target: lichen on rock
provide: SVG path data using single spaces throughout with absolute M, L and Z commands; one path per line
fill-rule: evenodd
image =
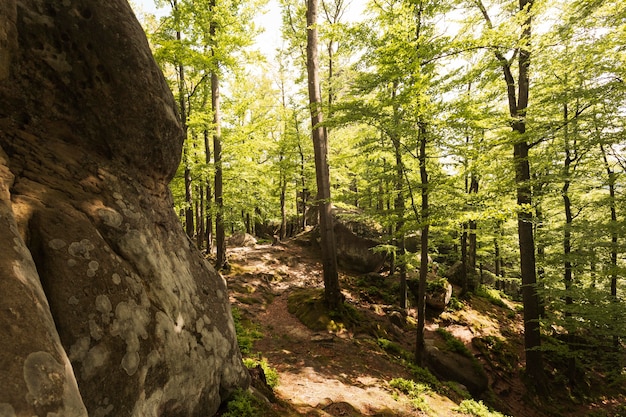
M 0 270 L 7 278 L 0 281 L 0 292 L 12 296 L 0 298 L 0 324 L 9 331 L 0 341 L 0 354 L 11 358 L 9 368 L 0 370 L 0 380 L 11 382 L 0 393 L 0 415 L 127 416 L 167 416 L 175 409 L 178 416 L 202 416 L 214 414 L 222 400 L 237 388 L 247 386 L 249 379 L 238 349 L 224 280 L 189 243 L 172 208 L 172 198 L 167 186 L 179 163 L 183 138 L 172 95 L 152 57 L 145 37 L 126 0 L 94 1 L 7 0 L 0 3 L 0 236 L 10 237 L 0 240 Z

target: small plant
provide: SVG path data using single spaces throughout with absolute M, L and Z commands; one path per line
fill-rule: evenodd
M 242 355 L 250 354 L 254 342 L 262 337 L 262 333 L 249 321 L 242 318 L 241 312 L 236 308 L 232 308 L 232 314 L 234 321 L 236 334 L 239 347 Z
M 222 417 L 255 417 L 259 415 L 259 410 L 256 398 L 255 398 L 247 391 L 246 391 L 240 389 L 236 391 L 228 402 L 226 408 L 226 412 L 222 414 Z
M 479 285 L 475 291 L 475 295 L 486 299 L 493 304 L 497 306 L 505 308 L 509 308 L 502 298 L 502 294 L 499 290 L 483 285 Z
M 387 339 L 383 338 L 378 338 L 377 341 L 378 346 L 386 352 L 395 356 L 399 356 L 400 357 L 404 356 L 404 349 L 398 344 Z
M 464 343 L 455 337 L 449 332 L 440 326 L 437 330 L 437 333 L 441 335 L 446 343 L 446 348 L 450 351 L 458 353 L 463 356 L 470 358 L 474 358 L 472 354 L 469 350 L 464 344 Z
M 279 384 L 279 375 L 277 371 L 269 365 L 266 359 L 257 360 L 252 358 L 244 358 L 243 361 L 244 365 L 249 369 L 255 368 L 257 366 L 261 366 L 265 375 L 266 381 L 268 386 L 273 389 Z
M 458 311 L 463 309 L 464 307 L 464 303 L 454 296 L 452 296 L 449 303 L 447 307 L 448 310 L 453 311 Z
M 481 401 L 476 402 L 476 401 L 472 399 L 468 399 L 461 402 L 456 410 L 462 413 L 468 414 L 472 416 L 481 417 L 506 417 L 505 415 L 496 411 L 492 411 Z
M 414 380 L 427 384 L 433 389 L 439 391 L 441 387 L 441 383 L 428 369 L 412 364 L 411 364 L 410 368 L 413 374 Z
M 428 385 L 409 380 L 402 378 L 395 378 L 390 381 L 390 386 L 407 395 L 413 407 L 421 411 L 428 412 L 430 408 L 422 395 L 432 391 Z

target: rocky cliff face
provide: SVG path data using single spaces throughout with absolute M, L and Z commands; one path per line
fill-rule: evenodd
M 187 240 L 172 209 L 172 199 L 167 187 L 179 161 L 182 135 L 172 96 L 149 51 L 146 39 L 126 0 L 3 0 L 0 4 L 0 324 L 0 416 L 211 416 L 221 401 L 237 387 L 247 385 L 250 377 L 240 361 L 225 283 Z

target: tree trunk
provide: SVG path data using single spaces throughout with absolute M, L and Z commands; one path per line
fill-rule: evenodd
M 286 200 L 287 182 L 287 178 L 281 172 L 280 185 L 280 199 L 281 219 L 281 223 L 279 235 L 280 240 L 285 239 L 287 232 L 287 221 Z
M 205 220 L 206 226 L 205 237 L 207 254 L 211 254 L 213 247 L 213 226 L 212 203 L 212 190 L 211 183 L 207 178 L 206 185 L 206 210 L 205 214 L 206 222 Z M 211 160 L 211 153 L 209 136 L 209 132 L 206 127 L 203 132 L 205 151 L 205 161 L 208 167 L 210 166 Z
M 222 161 L 221 124 L 219 77 L 214 69 L 211 73 L 211 95 L 213 114 L 214 131 L 213 140 L 215 176 L 214 182 L 215 202 L 215 207 L 216 213 L 215 217 L 216 253 L 216 261 L 215 266 L 218 271 L 224 268 L 226 264 L 226 253 L 223 195 L 223 182 Z
M 611 220 L 611 224 L 610 228 L 611 232 L 611 259 L 610 270 L 611 279 L 610 292 L 612 300 L 616 303 L 619 302 L 617 294 L 618 266 L 617 267 L 618 251 L 618 239 L 616 206 L 615 193 L 615 187 L 616 175 L 610 167 L 604 147 L 600 146 L 606 171 L 608 177 L 610 204 Z M 620 345 L 619 336 L 614 335 L 613 340 L 614 347 L 617 349 Z
M 204 207 L 205 203 L 204 200 L 204 196 L 203 185 L 198 185 L 197 190 L 199 195 L 198 200 L 196 204 L 196 242 L 198 249 L 201 250 L 204 242 Z
M 192 183 L 190 164 L 187 147 L 185 147 L 184 157 L 185 163 L 184 175 L 185 193 L 185 229 L 186 233 L 190 239 L 193 239 L 195 229 L 194 226 L 194 217 Z
M 477 259 L 477 236 L 476 232 L 477 228 L 477 224 L 476 220 L 471 219 L 468 223 L 469 227 L 469 236 L 468 259 L 468 266 L 474 273 L 476 269 Z M 477 194 L 479 185 L 476 175 L 472 173 L 470 179 L 469 193 Z
M 419 278 L 417 305 L 417 310 L 418 320 L 417 327 L 415 359 L 418 366 L 424 366 L 425 350 L 424 328 L 425 326 L 425 303 L 426 283 L 428 268 L 428 240 L 429 226 L 428 177 L 426 165 L 426 147 L 427 141 L 426 132 L 426 128 L 424 124 L 420 124 L 419 131 L 419 152 L 418 156 L 420 169 L 421 189 L 421 220 L 422 224 L 421 235 L 421 251 L 420 256 L 421 264 Z
M 462 225 L 462 229 L 460 246 L 461 252 L 461 277 L 462 283 L 461 294 L 465 294 L 469 289 L 468 266 L 468 252 L 467 250 L 468 246 L 467 242 L 468 232 L 467 233 L 468 225 L 466 221 Z
M 307 61 L 308 89 L 311 115 L 313 144 L 315 156 L 316 176 L 318 191 L 317 197 L 319 211 L 322 258 L 326 304 L 330 309 L 337 310 L 342 306 L 342 296 L 339 285 L 331 202 L 329 170 L 327 159 L 327 139 L 325 129 L 321 124 L 323 120 L 319 73 L 318 44 L 317 22 L 318 0 L 307 0 Z
M 495 268 L 495 274 L 498 278 L 503 276 L 502 265 L 502 259 L 499 240 L 499 236 L 497 234 L 495 238 L 494 236 L 494 246 Z M 498 231 L 497 231 L 499 234 L 501 226 L 499 222 L 498 223 Z
M 192 184 L 188 146 L 185 142 L 183 159 L 185 164 L 184 176 L 185 190 L 185 230 L 188 237 L 192 239 L 194 234 L 194 217 L 192 193 Z M 177 68 L 178 72 L 178 101 L 182 127 L 185 141 L 187 143 L 188 135 L 187 115 L 185 85 L 185 70 L 183 65 L 180 61 Z M 176 30 L 176 40 L 180 43 L 182 38 L 180 30 Z M 173 1 L 172 6 L 176 11 L 178 5 L 177 1 Z
M 577 326 L 571 321 L 572 315 L 571 307 L 573 303 L 572 293 L 573 277 L 572 264 L 571 260 L 572 252 L 571 232 L 573 220 L 569 190 L 570 184 L 571 166 L 573 162 L 569 140 L 568 109 L 567 103 L 563 104 L 564 128 L 564 146 L 565 156 L 563 172 L 564 183 L 561 191 L 565 216 L 565 222 L 563 232 L 563 258 L 565 295 L 565 311 L 566 329 L 568 333 L 568 346 L 570 351 L 567 374 L 571 384 L 575 383 L 576 363 L 574 354 L 573 337 L 573 333 Z
M 514 157 L 515 179 L 518 209 L 518 229 L 522 283 L 522 294 L 524 309 L 524 333 L 526 361 L 526 372 L 540 392 L 547 386 L 543 366 L 543 357 L 541 349 L 540 316 L 540 308 L 537 286 L 535 250 L 533 230 L 532 197 L 530 166 L 528 158 L 530 147 L 526 139 L 526 111 L 528 106 L 531 26 L 531 10 L 534 0 L 519 0 L 519 11 L 526 14 L 522 27 L 518 57 L 518 72 L 517 89 L 509 61 L 498 48 L 493 51 L 503 70 L 504 79 L 507 87 L 507 96 L 512 129 L 515 134 L 514 145 Z M 489 15 L 481 0 L 477 0 L 477 4 L 489 28 L 494 28 Z

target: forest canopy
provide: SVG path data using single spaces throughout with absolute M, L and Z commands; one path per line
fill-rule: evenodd
M 527 346 L 538 347 L 540 334 L 557 336 L 543 351 L 553 349 L 572 359 L 583 346 L 620 347 L 626 324 L 624 303 L 626 127 L 626 5 L 623 1 L 557 0 L 373 0 L 369 2 L 322 0 L 318 20 L 322 102 L 328 142 L 332 206 L 376 227 L 380 241 L 396 253 L 397 268 L 416 269 L 421 261 L 404 246 L 407 236 L 429 234 L 428 252 L 445 269 L 460 260 L 469 276 L 485 268 L 501 278 L 522 282 L 526 332 L 538 337 Z M 199 248 L 213 253 L 215 237 L 245 232 L 267 239 L 291 237 L 315 222 L 316 183 L 307 90 L 305 1 L 283 0 L 269 5 L 262 0 L 158 0 L 163 16 L 143 16 L 151 47 L 176 97 L 186 133 L 182 163 L 171 187 L 182 223 Z M 281 35 L 270 56 L 264 56 L 255 43 L 264 13 L 270 6 L 279 10 L 281 21 L 268 24 Z

